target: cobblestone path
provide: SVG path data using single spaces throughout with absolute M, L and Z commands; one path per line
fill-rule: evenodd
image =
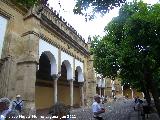
M 105 120 L 142 120 L 142 118 L 140 115 L 138 118 L 138 112 L 135 112 L 133 108 L 134 104 L 134 100 L 126 100 L 122 99 L 124 100 L 115 101 L 104 104 L 103 106 L 106 110 L 106 112 L 102 114 L 102 115 L 104 119 Z M 71 120 L 96 120 L 93 117 L 91 108 L 77 108 L 79 109 L 75 109 L 71 111 L 71 115 L 75 115 L 77 117 L 73 119 L 68 119 Z M 155 113 L 149 115 L 149 119 L 147 120 L 160 120 L 158 117 L 159 116 Z M 50 119 L 39 118 L 37 119 L 40 120 L 48 120 Z M 44 112 L 44 116 L 45 114 L 47 115 L 44 111 L 43 114 Z
M 102 114 L 103 118 L 106 120 L 130 120 L 130 114 L 133 110 L 133 104 L 134 106 L 133 100 L 127 100 L 125 101 L 117 101 L 110 103 L 104 104 L 104 106 L 103 106 L 106 110 L 106 112 Z M 76 115 L 76 120 L 94 120 L 93 116 L 92 118 L 92 113 L 91 108 L 89 109 L 84 109 L 80 108 L 82 109 L 73 110 L 71 113 L 71 114 Z

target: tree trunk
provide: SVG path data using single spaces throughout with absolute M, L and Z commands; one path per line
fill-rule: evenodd
M 154 100 L 155 106 L 157 110 L 159 116 L 160 118 L 160 102 L 159 97 L 158 88 L 156 83 L 155 80 L 150 80 L 151 85 L 150 83 L 151 87 L 151 92 Z
M 160 103 L 158 89 L 158 84 L 153 78 L 151 69 L 148 67 L 147 66 L 144 72 L 144 79 L 147 83 L 148 87 L 150 87 L 150 91 L 152 94 L 154 100 L 155 106 L 157 110 L 157 112 L 160 118 Z
M 148 89 L 144 90 L 144 92 L 145 98 L 148 104 L 149 107 L 151 103 L 151 98 L 149 92 L 149 90 Z
M 149 106 L 150 106 L 151 101 L 151 97 L 150 97 L 148 84 L 146 84 L 145 80 L 141 80 L 140 82 L 142 86 L 143 91 L 145 96 L 145 98 Z

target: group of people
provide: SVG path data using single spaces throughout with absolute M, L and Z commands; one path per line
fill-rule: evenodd
M 18 117 L 21 113 L 24 105 L 23 102 L 23 100 L 22 100 L 20 95 L 17 95 L 15 100 L 11 101 L 11 100 L 5 97 L 1 98 L 0 101 L 0 120 L 18 120 L 18 119 L 17 115 Z
M 138 111 L 142 110 L 142 106 L 143 108 L 142 104 L 143 102 L 138 96 L 136 97 L 135 97 L 134 101 L 135 103 L 134 110 L 138 110 Z

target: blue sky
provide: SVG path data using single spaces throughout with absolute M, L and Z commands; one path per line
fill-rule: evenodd
M 0 17 L 0 57 L 1 59 L 2 48 L 5 34 L 7 22 L 7 20 L 1 16 Z
M 119 8 L 116 8 L 111 11 L 104 16 L 102 17 L 99 15 L 97 15 L 97 19 L 96 17 L 93 21 L 85 22 L 85 20 L 84 16 L 78 15 L 76 15 L 72 12 L 75 4 L 75 2 L 74 0 L 49 0 L 50 7 L 53 7 L 54 10 L 58 10 L 56 11 L 71 25 L 75 28 L 82 37 L 85 38 L 86 42 L 89 35 L 94 36 L 94 35 L 98 35 L 103 36 L 104 34 L 104 28 L 112 19 L 114 17 L 118 16 L 118 14 Z M 144 0 L 144 2 L 151 4 L 157 3 L 160 0 Z M 130 2 L 133 0 L 128 0 L 126 1 Z M 58 4 L 59 2 L 60 1 L 60 5 Z

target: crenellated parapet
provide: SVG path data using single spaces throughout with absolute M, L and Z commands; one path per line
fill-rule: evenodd
M 31 17 L 33 16 L 40 20 L 41 24 L 41 28 L 42 26 L 45 30 L 47 28 L 52 33 L 57 33 L 57 37 L 58 36 L 62 37 L 60 39 L 64 40 L 67 43 L 73 47 L 78 49 L 82 54 L 84 54 L 88 55 L 89 53 L 88 46 L 86 42 L 85 44 L 85 39 L 79 34 L 75 28 L 68 23 L 62 16 L 60 16 L 58 12 L 51 7 L 50 9 L 48 2 L 47 4 L 47 1 L 49 0 L 41 0 L 41 3 L 37 5 L 35 5 L 26 12 L 27 10 L 24 6 L 20 4 L 18 8 L 13 5 L 15 3 L 9 2 L 13 0 L 4 0 L 7 4 L 12 5 L 12 7 L 17 10 L 24 15 L 24 20 L 26 20 Z M 16 6 L 18 4 L 14 5 Z
M 48 17 L 46 18 L 54 23 L 52 24 L 54 24 L 59 28 L 62 30 L 75 41 L 80 45 L 87 49 L 87 44 L 85 43 L 85 39 L 83 38 L 82 37 L 67 21 L 61 16 L 59 14 L 55 9 L 54 11 L 52 7 L 50 8 L 49 9 L 49 4 L 45 4 L 47 5 L 43 5 L 43 9 L 41 14 L 43 18 L 44 17 Z

